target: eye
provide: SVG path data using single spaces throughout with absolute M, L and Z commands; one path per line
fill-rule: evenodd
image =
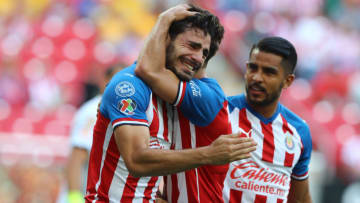
M 248 63 L 247 66 L 250 71 L 256 71 L 258 69 L 258 65 L 253 63 Z
M 263 71 L 264 71 L 265 74 L 272 75 L 276 75 L 278 71 L 276 69 L 268 67 L 264 67 Z
M 207 58 L 209 54 L 209 51 L 206 49 L 204 49 L 203 52 L 203 58 Z

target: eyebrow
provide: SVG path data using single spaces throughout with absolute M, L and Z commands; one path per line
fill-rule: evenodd
M 261 66 L 265 69 L 271 69 L 277 71 L 278 71 L 278 68 L 277 67 L 269 66 Z M 251 62 L 246 62 L 250 65 L 260 66 L 258 64 Z
M 200 49 L 202 48 L 202 44 L 200 43 L 195 42 L 193 41 L 189 41 L 190 46 L 191 46 L 196 49 Z M 204 47 L 203 54 L 206 58 L 207 57 L 209 53 L 209 49 L 205 48 Z
M 193 41 L 189 41 L 189 44 L 193 47 L 197 49 L 199 49 L 203 46 L 201 44 Z

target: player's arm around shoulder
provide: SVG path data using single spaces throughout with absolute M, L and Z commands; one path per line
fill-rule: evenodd
M 136 68 L 135 73 L 145 81 L 151 87 L 153 91 L 163 99 L 168 102 L 173 103 L 176 98 L 179 84 L 179 80 L 174 73 L 169 70 L 165 68 L 166 54 L 166 49 L 167 45 L 170 41 L 170 36 L 169 38 L 168 33 L 171 23 L 176 20 L 179 20 L 191 15 L 194 15 L 194 13 L 187 10 L 190 6 L 183 4 L 171 8 L 160 14 L 160 15 L 152 31 L 146 40 L 144 45 L 139 56 Z
M 129 170 L 130 174 L 136 177 L 145 176 L 155 176 L 171 174 L 199 167 L 205 165 L 220 165 L 243 159 L 250 157 L 250 153 L 256 149 L 256 145 L 251 138 L 244 139 L 240 139 L 238 134 L 224 135 L 221 136 L 210 145 L 205 147 L 200 147 L 195 149 L 175 150 L 155 149 L 149 148 L 149 139 L 150 137 L 148 128 L 145 126 L 122 125 L 115 128 L 115 140 L 120 153 L 124 160 L 127 168 Z
M 308 178 L 304 180 L 296 180 L 292 178 L 291 181 L 290 186 L 291 184 L 290 189 L 288 197 L 288 203 L 312 203 L 311 196 L 310 197 L 309 183 Z

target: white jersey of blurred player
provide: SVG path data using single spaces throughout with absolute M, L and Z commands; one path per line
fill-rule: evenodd
M 72 126 L 70 137 L 70 143 L 72 148 L 76 147 L 80 148 L 85 149 L 90 153 L 92 142 L 93 129 L 96 121 L 97 107 L 101 100 L 101 95 L 99 95 L 84 103 L 76 113 L 73 121 Z

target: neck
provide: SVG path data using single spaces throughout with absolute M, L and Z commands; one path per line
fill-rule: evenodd
M 203 68 L 200 68 L 194 76 L 194 78 L 201 79 L 201 78 L 205 78 L 206 76 L 206 72 L 205 68 L 201 67 Z
M 273 102 L 269 104 L 265 105 L 257 105 L 252 103 L 247 100 L 248 103 L 250 107 L 254 109 L 256 112 L 260 114 L 266 118 L 268 118 L 272 117 L 275 113 L 277 109 L 278 104 L 278 100 L 276 100 Z

